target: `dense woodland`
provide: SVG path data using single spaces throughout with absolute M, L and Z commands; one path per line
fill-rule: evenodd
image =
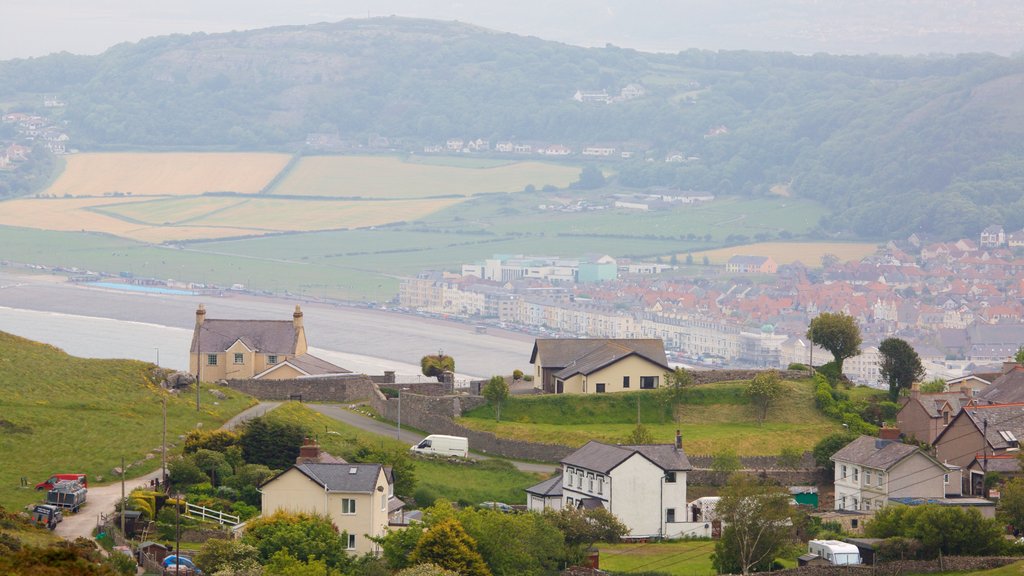
M 687 51 L 676 54 L 651 54 L 610 46 L 587 49 L 460 24 L 400 18 L 382 18 L 221 34 L 174 35 L 117 45 L 99 56 L 58 55 L 0 63 L 0 102 L 38 105 L 40 94 L 57 94 L 68 106 L 60 112 L 77 147 L 82 150 L 191 148 L 197 149 L 298 150 L 310 132 L 327 132 L 356 143 L 378 134 L 413 150 L 451 138 L 477 138 L 579 146 L 606 145 L 647 151 L 614 163 L 619 185 L 633 187 L 664 185 L 728 195 L 762 195 L 780 184 L 793 194 L 825 201 L 834 211 L 821 225 L 821 234 L 883 238 L 922 232 L 941 237 L 972 235 L 993 222 L 1014 230 L 1024 227 L 1024 99 L 1024 59 L 982 54 L 920 57 L 797 55 L 783 53 Z M 643 97 L 607 104 L 586 104 L 571 99 L 576 90 L 606 90 L 613 95 L 632 82 L 647 89 Z M 677 153 L 694 160 L 667 164 L 665 157 Z M 709 137 L 709 130 L 723 126 L 727 132 Z

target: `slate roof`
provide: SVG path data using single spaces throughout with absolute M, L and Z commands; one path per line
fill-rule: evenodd
M 667 366 L 667 358 L 665 352 L 663 339 L 623 339 L 589 338 L 546 339 L 537 338 L 531 355 L 530 364 L 536 364 L 539 355 L 545 368 L 563 368 L 608 344 L 615 344 L 625 347 L 654 362 Z
M 1007 455 L 993 455 L 989 454 L 987 458 L 975 458 L 968 467 L 973 468 L 976 463 L 987 472 L 997 472 L 1005 474 L 1018 474 L 1021 472 L 1020 463 L 1017 454 Z
M 987 431 L 987 439 L 990 446 L 996 450 L 1004 450 L 1015 447 L 1019 444 L 1012 443 L 1005 438 L 1001 432 L 1008 432 L 1018 439 L 1024 438 L 1024 403 L 1014 403 L 1016 404 L 987 405 L 968 407 L 963 410 L 963 414 L 971 419 L 979 431 Z M 936 442 L 944 435 L 945 431 L 936 438 Z M 987 420 L 987 427 L 984 425 Z M 953 427 L 949 426 L 947 430 Z
M 266 486 L 290 470 L 295 469 L 320 486 L 326 488 L 328 492 L 359 493 L 373 493 L 376 487 L 377 480 L 382 469 L 382 464 L 344 464 L 322 463 L 305 463 L 295 465 L 267 481 L 261 486 Z
M 891 440 L 884 440 L 867 436 L 860 436 L 835 453 L 830 459 L 836 462 L 845 462 L 876 469 L 888 470 L 901 461 L 919 451 L 918 447 Z
M 1024 368 L 1018 366 L 995 379 L 988 388 L 981 393 L 978 397 L 979 401 L 996 404 L 1004 404 L 1024 402 Z
M 925 393 L 921 393 L 916 400 L 931 418 L 938 418 L 942 416 L 941 409 L 948 401 L 954 416 L 971 400 L 959 391 L 955 392 Z M 911 401 L 915 401 L 912 397 Z
M 656 364 L 665 371 L 670 371 L 671 369 L 666 362 L 659 362 L 643 355 L 626 346 L 612 342 L 599 347 L 580 358 L 572 362 L 566 367 L 554 374 L 557 379 L 566 379 L 578 374 L 589 375 L 617 362 L 626 357 L 635 355 L 646 359 Z
M 309 354 L 304 354 L 291 358 L 284 361 L 310 375 L 341 374 L 352 373 L 351 371 Z
M 241 340 L 248 348 L 256 352 L 274 354 L 295 354 L 297 339 L 297 331 L 293 321 L 261 320 L 206 319 L 194 333 L 191 348 L 191 353 L 216 353 L 223 352 L 233 345 L 237 340 Z
M 560 475 L 543 481 L 526 489 L 526 493 L 544 497 L 562 497 L 562 476 Z
M 609 445 L 594 441 L 590 441 L 578 450 L 564 458 L 561 463 L 570 466 L 583 468 L 604 474 L 608 473 L 633 455 L 640 454 L 664 470 L 669 471 L 684 471 L 692 469 L 684 451 L 671 444 L 629 446 L 625 445 Z

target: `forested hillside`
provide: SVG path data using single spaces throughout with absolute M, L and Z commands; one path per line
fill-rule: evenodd
M 1024 59 L 981 54 L 925 57 L 795 55 L 779 53 L 689 51 L 677 54 L 649 54 L 613 47 L 586 49 L 454 23 L 397 18 L 383 18 L 222 34 L 175 35 L 119 45 L 98 56 L 58 55 L 0 63 L 0 99 L 7 111 L 40 108 L 42 94 L 57 94 L 67 105 L 58 112 L 81 150 L 190 148 L 299 150 L 310 133 L 329 134 L 356 144 L 380 135 L 397 148 L 414 151 L 455 138 L 565 145 L 578 151 L 582 146 L 606 146 L 637 151 L 631 160 L 614 159 L 619 185 L 634 187 L 661 185 L 725 194 L 760 195 L 776 191 L 822 200 L 834 209 L 819 233 L 880 238 L 924 232 L 948 238 L 973 233 L 994 222 L 1015 230 L 1024 226 L 1024 98 Z M 602 91 L 613 97 L 632 84 L 643 88 L 641 96 L 596 103 L 574 101 L 575 91 Z

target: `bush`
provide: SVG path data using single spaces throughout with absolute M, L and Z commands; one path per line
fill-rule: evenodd
M 522 380 L 524 376 L 523 370 L 515 369 L 512 374 L 513 380 Z
M 529 374 L 523 376 L 523 380 L 528 382 L 532 382 L 534 380 L 534 376 Z
M 808 371 L 808 367 L 804 364 L 800 363 L 790 363 L 787 368 L 787 370 L 796 371 Z
M 417 506 L 421 508 L 431 507 L 439 497 L 434 491 L 424 487 L 420 487 L 415 490 L 413 497 Z

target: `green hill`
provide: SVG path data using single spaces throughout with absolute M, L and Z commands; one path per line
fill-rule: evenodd
M 615 47 L 583 48 L 451 22 L 387 17 L 217 34 L 172 35 L 118 45 L 95 57 L 64 54 L 0 63 L 0 99 L 9 111 L 39 110 L 66 122 L 73 146 L 84 150 L 125 149 L 300 149 L 312 132 L 340 141 L 343 149 L 358 149 L 386 137 L 388 148 L 417 151 L 453 138 L 562 144 L 579 151 L 583 146 L 606 145 L 644 153 L 614 163 L 618 184 L 629 187 L 670 186 L 725 195 L 765 196 L 773 189 L 827 203 L 834 211 L 822 224 L 820 234 L 840 232 L 871 238 L 925 232 L 949 238 L 976 232 L 989 223 L 1024 227 L 1024 202 L 1018 192 L 1024 181 L 1024 99 L 1015 97 L 1024 83 L 1024 58 L 982 54 L 906 57 L 689 50 L 675 54 L 653 54 Z M 602 91 L 615 98 L 629 86 L 643 86 L 640 96 L 599 104 L 572 100 L 577 90 Z M 56 95 L 68 106 L 44 111 L 40 105 L 43 94 Z M 914 210 L 891 210 L 892 206 L 917 206 Z M 686 161 L 664 162 L 672 154 Z
M 91 484 L 114 481 L 112 469 L 120 465 L 122 456 L 129 465 L 129 477 L 159 468 L 162 436 L 162 399 L 167 398 L 168 444 L 177 444 L 179 435 L 201 423 L 205 427 L 216 427 L 254 402 L 248 397 L 226 389 L 229 398 L 219 401 L 204 389 L 201 399 L 201 411 L 196 414 L 194 393 L 169 394 L 160 387 L 157 367 L 149 363 L 127 360 L 98 360 L 73 357 L 56 348 L 0 332 L 0 505 L 12 511 L 37 499 L 39 495 L 31 487 L 55 473 L 87 473 Z M 22 477 L 30 488 L 20 488 Z
M 697 386 L 686 391 L 686 399 L 681 408 L 682 418 L 681 430 L 684 446 L 688 454 L 714 455 L 730 448 L 740 455 L 775 455 L 786 445 L 808 451 L 824 436 L 841 430 L 841 425 L 821 414 L 815 407 L 811 380 L 784 381 L 786 394 L 770 411 L 765 423 L 759 426 L 748 400 L 743 393 L 747 382 L 726 382 Z M 551 395 L 511 398 L 502 409 L 502 422 L 495 423 L 491 406 L 483 406 L 465 414 L 460 423 L 476 429 L 490 431 L 505 437 L 573 446 L 579 446 L 591 439 L 614 443 L 622 443 L 635 426 L 639 407 L 640 419 L 653 433 L 657 442 L 673 442 L 676 427 L 670 406 L 662 394 L 635 392 L 603 395 Z

